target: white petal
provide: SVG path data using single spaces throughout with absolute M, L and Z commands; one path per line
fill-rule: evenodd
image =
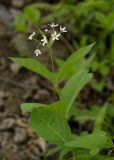
M 48 25 L 52 28 L 59 26 L 57 25 L 59 24 L 55 24 L 53 23 Z
M 34 35 L 35 35 L 35 32 L 33 32 L 28 38 L 28 40 L 32 40 Z
M 28 40 L 32 40 L 32 37 L 30 36 L 29 35 Z

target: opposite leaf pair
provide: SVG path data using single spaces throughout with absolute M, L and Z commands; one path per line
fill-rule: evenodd
M 83 150 L 89 150 L 90 157 L 93 156 L 97 155 L 98 152 L 104 147 L 109 145 L 111 147 L 112 144 L 108 144 L 108 137 L 106 133 L 102 131 L 96 131 L 90 134 L 88 134 L 81 136 L 76 136 L 72 135 L 71 130 L 67 122 L 68 119 L 74 103 L 75 99 L 78 95 L 81 89 L 91 80 L 92 76 L 92 75 L 88 70 L 88 64 L 91 62 L 84 60 L 85 55 L 90 51 L 94 44 L 90 45 L 82 48 L 76 52 L 75 52 L 69 57 L 68 57 L 66 61 L 62 61 L 58 72 L 56 73 L 52 73 L 41 63 L 33 59 L 29 58 L 11 58 L 11 61 L 12 60 L 18 64 L 19 64 L 32 71 L 39 74 L 50 81 L 53 85 L 55 88 L 55 81 L 54 81 L 56 78 L 56 82 L 57 92 L 59 95 L 59 99 L 58 101 L 48 105 L 37 103 L 26 103 L 22 104 L 22 111 L 25 112 L 31 110 L 32 110 L 31 114 L 30 123 L 32 127 L 38 135 L 43 137 L 51 143 L 52 143 L 60 147 L 61 150 L 63 155 L 70 151 L 71 152 L 72 152 L 74 157 L 77 158 L 78 156 L 78 150 L 82 150 L 81 151 L 82 154 Z M 63 88 L 59 88 L 59 83 L 63 80 L 68 80 Z M 85 61 L 85 64 L 81 63 Z M 53 76 L 54 74 L 55 78 L 54 80 Z M 78 160 L 82 160 L 79 157 Z

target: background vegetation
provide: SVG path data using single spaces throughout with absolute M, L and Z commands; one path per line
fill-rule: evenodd
M 76 0 L 62 0 L 49 2 L 44 1 L 40 2 L 35 1 L 35 2 L 25 6 L 21 8 L 22 12 L 13 19 L 12 26 L 15 34 L 20 34 L 24 35 L 29 33 L 33 31 L 36 26 L 45 28 L 45 24 L 53 22 L 66 26 L 68 31 L 65 38 L 61 41 L 65 43 L 63 49 L 67 54 L 62 56 L 64 59 L 74 51 L 89 44 L 96 42 L 95 46 L 90 53 L 86 56 L 86 60 L 81 61 L 78 65 L 77 68 L 90 66 L 90 71 L 94 72 L 94 76 L 92 80 L 81 92 L 79 96 L 78 96 L 74 105 L 76 112 L 73 110 L 70 116 L 69 123 L 71 127 L 73 132 L 79 134 L 83 131 L 90 131 L 100 127 L 102 129 L 106 131 L 113 141 L 114 139 L 114 124 L 113 126 L 114 118 L 114 6 L 114 0 L 84 0 L 80 1 Z M 110 150 L 106 148 L 106 149 L 102 151 L 104 155 L 109 155 L 114 157 L 113 146 Z M 65 62 L 60 57 L 54 60 L 58 66 Z M 32 56 L 32 52 L 30 56 L 30 54 L 24 52 L 19 51 L 22 57 L 27 57 Z M 56 48 L 57 50 L 61 44 L 57 44 Z M 43 101 L 39 97 L 38 102 Z M 56 99 L 54 94 L 52 99 Z M 30 102 L 31 97 L 27 98 Z M 47 90 L 51 87 L 47 84 L 48 85 Z M 66 52 L 66 48 L 68 48 Z M 59 85 L 65 84 L 64 83 Z M 46 56 L 46 54 L 43 55 Z

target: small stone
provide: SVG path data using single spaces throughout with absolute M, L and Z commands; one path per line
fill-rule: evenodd
M 22 55 L 31 54 L 31 50 L 30 50 L 27 42 L 27 38 L 25 34 L 19 33 L 17 34 L 13 37 L 11 42 L 12 46 L 14 46 L 18 52 Z
M 24 3 L 24 0 L 12 0 L 12 6 L 16 8 L 20 8 L 23 7 Z
M 9 8 L 11 9 L 9 10 L 13 18 L 15 18 L 20 15 L 21 15 L 21 11 L 13 8 Z
M 0 5 L 0 23 L 4 24 L 8 25 L 7 24 L 11 23 L 12 17 L 10 14 L 10 12 L 6 9 L 8 8 L 6 8 L 2 5 Z
M 9 30 L 10 27 L 9 27 L 12 21 L 12 17 L 9 11 L 2 5 L 0 5 L 0 36 L 3 36 L 7 34 Z
M 47 99 L 50 95 L 48 91 L 44 89 L 39 89 L 34 96 L 34 99 L 37 99 L 35 100 L 40 99 Z
M 25 142 L 27 138 L 27 131 L 26 133 L 25 129 L 21 128 L 16 128 L 15 134 L 14 137 L 14 142 L 19 143 Z
M 38 145 L 40 146 L 41 150 L 43 153 L 44 155 L 47 151 L 47 147 L 48 149 L 46 141 L 45 142 L 44 138 L 40 137 L 38 140 Z
M 0 99 L 4 98 L 5 96 L 5 92 L 1 90 L 0 93 Z
M 13 62 L 10 66 L 11 69 L 14 74 L 17 74 L 19 71 L 21 67 L 20 65 L 14 63 Z
M 0 126 L 0 130 L 7 130 L 13 128 L 14 124 L 15 124 L 15 120 L 12 118 L 8 118 L 4 120 Z

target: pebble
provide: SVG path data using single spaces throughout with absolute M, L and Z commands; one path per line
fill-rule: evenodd
M 12 0 L 12 6 L 16 8 L 20 8 L 23 7 L 24 3 L 24 0 Z
M 9 10 L 13 18 L 15 18 L 20 15 L 21 15 L 21 11 L 19 9 L 11 8 L 9 9 L 11 10 Z
M 44 89 L 39 89 L 34 96 L 34 100 L 35 98 L 36 100 L 38 99 L 45 100 L 43 99 L 48 99 L 50 95 L 48 91 Z
M 10 13 L 7 9 L 7 8 L 2 5 L 0 5 L 0 23 L 2 23 L 7 24 L 11 22 L 12 18 L 11 14 Z
M 7 9 L 5 9 L 7 8 L 2 5 L 0 5 L 0 36 L 2 36 L 6 35 L 7 31 L 8 33 L 9 27 L 11 25 L 12 17 L 10 13 Z
M 31 54 L 31 51 L 28 46 L 27 39 L 26 35 L 24 34 L 19 33 L 17 34 L 13 37 L 11 42 L 12 44 L 16 49 L 22 56 L 25 55 Z
M 39 145 L 41 149 L 43 154 L 45 154 L 47 151 L 47 147 L 48 149 L 46 141 L 45 142 L 44 138 L 40 137 L 38 140 L 38 145 Z
M 14 138 L 14 142 L 19 143 L 25 142 L 27 138 L 27 133 L 25 129 L 21 128 L 17 127 L 19 128 L 16 128 Z
M 10 65 L 10 68 L 14 74 L 17 74 L 19 71 L 21 67 L 20 65 L 13 63 Z
M 6 118 L 8 119 L 3 119 L 5 120 L 1 123 L 0 128 L 0 130 L 6 130 L 10 129 L 14 127 L 15 121 L 13 118 Z

